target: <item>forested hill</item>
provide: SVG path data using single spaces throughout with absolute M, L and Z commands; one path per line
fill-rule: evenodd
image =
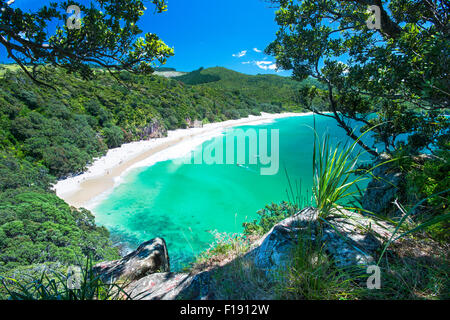
M 239 94 L 250 96 L 261 102 L 277 104 L 280 103 L 287 107 L 295 105 L 295 97 L 298 93 L 298 90 L 303 87 L 312 85 L 321 86 L 318 82 L 311 78 L 301 82 L 295 81 L 289 78 L 271 74 L 248 75 L 221 67 L 205 69 L 201 68 L 190 73 L 174 78 L 184 83 L 199 88 L 212 88 L 226 90 Z
M 76 263 L 80 256 L 92 251 L 96 260 L 117 258 L 117 252 L 110 246 L 107 230 L 96 226 L 92 215 L 88 211 L 71 208 L 54 194 L 50 188 L 55 179 L 82 171 L 92 159 L 105 153 L 108 148 L 116 147 L 129 141 L 164 135 L 167 129 L 184 128 L 194 119 L 210 122 L 238 118 L 262 112 L 281 112 L 286 106 L 279 102 L 275 104 L 263 103 L 265 99 L 248 91 L 239 91 L 226 87 L 205 85 L 199 86 L 188 86 L 179 81 L 158 76 L 138 76 L 125 72 L 119 74 L 120 82 L 98 69 L 94 79 L 86 81 L 57 69 L 48 69 L 43 79 L 54 88 L 36 85 L 24 73 L 10 66 L 0 74 L 0 273 L 13 272 L 19 268 L 45 262 L 56 262 L 64 264 Z

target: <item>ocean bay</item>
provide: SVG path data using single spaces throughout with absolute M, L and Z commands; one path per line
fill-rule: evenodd
M 292 183 L 301 186 L 301 195 L 306 200 L 311 199 L 312 177 L 312 156 L 314 136 L 314 117 L 310 115 L 277 119 L 270 123 L 254 126 L 236 127 L 219 138 L 225 140 L 227 135 L 239 131 L 241 135 L 250 130 L 279 130 L 279 171 L 273 175 L 260 175 L 260 163 L 243 165 L 229 164 L 184 164 L 176 159 L 159 162 L 149 167 L 136 169 L 130 172 L 123 178 L 123 182 L 92 210 L 96 216 L 97 223 L 109 229 L 115 242 L 121 242 L 131 249 L 144 241 L 157 237 L 162 237 L 166 240 L 171 258 L 172 269 L 178 270 L 191 261 L 197 255 L 209 247 L 214 240 L 214 232 L 240 233 L 243 229 L 241 224 L 258 218 L 257 211 L 273 202 L 278 203 L 288 200 L 288 176 Z M 325 134 L 329 134 L 333 144 L 347 142 L 348 138 L 332 119 L 315 115 L 316 132 L 321 137 Z M 198 149 L 208 149 L 208 145 L 215 143 L 213 139 L 205 142 Z

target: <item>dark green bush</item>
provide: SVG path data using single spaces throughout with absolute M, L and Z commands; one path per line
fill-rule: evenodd
M 107 127 L 103 129 L 103 135 L 105 139 L 106 145 L 107 143 L 108 148 L 114 148 L 118 147 L 123 143 L 124 139 L 124 135 L 123 130 L 116 126 L 110 126 L 112 127 Z
M 297 206 L 284 201 L 280 204 L 273 203 L 270 205 L 268 205 L 263 209 L 256 213 L 261 217 L 258 219 L 256 219 L 252 222 L 247 222 L 243 224 L 244 230 L 244 235 L 261 235 L 267 233 L 274 225 L 299 211 L 299 209 Z
M 450 150 L 440 150 L 436 152 L 436 157 L 430 159 L 426 159 L 423 163 L 412 162 L 406 174 L 406 186 L 408 202 L 413 203 L 421 199 L 429 198 L 417 211 L 415 218 L 416 222 L 421 222 L 436 216 L 445 214 L 450 212 L 449 206 L 450 192 L 450 162 Z M 449 243 L 450 239 L 450 220 L 445 220 L 427 229 L 433 238 L 440 241 Z

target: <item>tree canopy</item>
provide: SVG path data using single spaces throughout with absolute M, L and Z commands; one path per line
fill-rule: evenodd
M 132 72 L 147 73 L 152 72 L 156 60 L 163 65 L 167 58 L 173 55 L 173 49 L 169 47 L 155 34 L 147 33 L 141 36 L 142 32 L 137 23 L 146 9 L 143 0 L 99 0 L 91 2 L 90 8 L 76 1 L 67 1 L 45 5 L 35 12 L 25 12 L 21 9 L 11 6 L 15 1 L 0 0 L 0 44 L 6 49 L 8 56 L 16 62 L 24 71 L 27 75 L 37 82 L 44 83 L 37 75 L 38 66 L 49 65 L 57 66 L 65 69 L 69 72 L 77 72 L 86 79 L 92 77 L 92 66 L 99 66 L 109 71 L 127 70 Z M 150 0 L 158 13 L 165 11 L 167 7 L 165 0 Z M 79 16 L 73 16 L 70 7 L 75 6 L 80 9 Z M 80 27 L 73 27 L 74 19 L 79 19 Z M 50 26 L 56 22 L 56 29 L 52 32 Z
M 449 1 L 394 0 L 390 1 L 366 0 L 341 1 L 337 0 L 273 0 L 280 7 L 276 14 L 276 21 L 280 27 L 275 41 L 267 47 L 266 52 L 275 56 L 279 67 L 293 71 L 294 78 L 302 80 L 310 76 L 316 78 L 326 86 L 325 91 L 315 87 L 302 89 L 299 99 L 309 108 L 318 111 L 313 101 L 319 97 L 322 104 L 326 103 L 332 115 L 351 137 L 356 139 L 355 128 L 349 124 L 349 120 L 356 120 L 364 129 L 379 124 L 374 130 L 375 141 L 383 144 L 385 151 L 392 152 L 403 145 L 398 138 L 403 134 L 409 134 L 407 146 L 411 152 L 417 152 L 425 148 L 430 148 L 448 138 L 449 123 L 445 113 L 449 106 L 449 64 L 450 50 L 448 17 Z M 372 16 L 367 6 L 378 6 L 380 29 L 370 29 L 366 22 Z M 375 156 L 379 153 L 376 148 L 359 141 L 360 145 Z

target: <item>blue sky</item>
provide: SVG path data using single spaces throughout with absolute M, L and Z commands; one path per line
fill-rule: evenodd
M 168 0 L 168 11 L 161 14 L 155 14 L 152 6 L 147 10 L 139 24 L 143 31 L 155 33 L 170 46 L 175 49 L 175 56 L 168 60 L 167 67 L 173 67 L 181 71 L 191 71 L 200 67 L 210 67 L 221 66 L 248 74 L 267 73 L 276 73 L 280 75 L 291 75 L 288 71 L 275 72 L 274 58 L 266 55 L 263 52 L 267 45 L 275 38 L 275 34 L 278 29 L 274 19 L 275 8 L 270 8 L 270 4 L 262 0 Z M 16 0 L 14 6 L 27 10 L 33 10 L 43 5 L 43 1 L 27 0 Z M 5 61 L 5 50 L 1 47 L 0 60 Z

